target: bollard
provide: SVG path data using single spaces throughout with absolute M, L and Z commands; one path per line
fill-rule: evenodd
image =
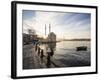
M 43 49 L 41 49 L 41 56 L 39 57 L 43 58 L 44 54 L 43 56 L 44 52 L 43 54 Z
M 37 43 L 35 46 L 35 51 L 37 51 Z
M 50 68 L 51 62 L 50 57 L 51 51 L 49 47 L 47 50 L 47 68 Z
M 40 54 L 40 47 L 38 47 L 38 57 Z
M 54 50 L 52 48 L 51 51 L 50 55 L 53 56 L 54 54 Z
M 43 58 L 44 56 L 43 49 L 41 49 L 41 53 L 40 57 L 41 59 L 41 63 L 43 63 Z

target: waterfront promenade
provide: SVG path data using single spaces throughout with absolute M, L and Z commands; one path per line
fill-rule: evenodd
M 61 51 L 61 53 L 57 54 L 58 53 L 54 52 L 53 56 L 48 55 L 48 53 L 42 49 L 41 49 L 42 48 L 38 45 L 36 49 L 36 45 L 30 44 L 26 45 L 24 45 L 23 48 L 23 69 L 38 69 L 47 68 L 51 68 L 66 67 L 73 67 L 86 66 L 90 66 L 91 64 L 91 60 L 90 62 L 91 57 L 90 56 L 90 52 L 88 51 L 77 51 L 73 52 L 72 50 L 72 52 L 68 52 L 68 50 L 66 53 L 62 53 Z M 41 52 L 42 50 L 43 50 L 42 55 Z M 61 49 L 62 52 L 63 50 L 64 49 Z M 60 48 L 58 49 L 60 50 Z
M 35 46 L 32 44 L 29 45 L 24 45 L 23 50 L 23 69 L 34 69 L 45 68 L 49 67 L 47 68 L 51 67 L 55 67 L 55 64 L 50 61 L 52 60 L 47 61 L 48 59 L 47 60 L 47 55 L 46 54 L 42 56 L 45 56 L 41 58 L 40 52 L 39 54 L 37 49 L 37 51 L 35 51 Z

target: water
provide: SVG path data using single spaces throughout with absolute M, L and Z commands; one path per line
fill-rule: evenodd
M 55 55 L 64 55 L 68 53 L 75 53 L 76 51 L 76 47 L 83 46 L 87 46 L 88 50 L 87 48 L 87 52 L 91 51 L 90 50 L 90 41 L 62 41 L 64 42 L 57 43 L 56 50 L 55 51 Z M 86 52 L 86 51 L 85 50 L 85 52 Z
M 91 62 L 90 60 L 91 56 L 90 58 L 91 49 L 90 51 L 91 48 L 90 41 L 62 41 L 60 42 L 47 44 L 43 44 L 39 46 L 42 48 L 46 53 L 46 51 L 48 47 L 53 49 L 54 53 L 52 57 L 53 61 L 57 63 L 59 65 L 63 65 L 60 67 L 66 67 L 67 66 L 71 67 L 76 66 L 90 66 Z M 78 46 L 87 46 L 87 51 L 76 51 L 76 47 L 80 47 Z

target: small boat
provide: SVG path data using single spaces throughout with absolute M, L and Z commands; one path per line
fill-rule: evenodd
M 81 47 L 76 47 L 76 51 L 87 51 L 87 46 L 79 46 Z

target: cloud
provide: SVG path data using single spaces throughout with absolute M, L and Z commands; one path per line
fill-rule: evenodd
M 66 13 L 60 12 L 62 13 L 58 12 L 60 13 L 56 12 L 52 12 L 38 11 L 33 11 L 33 14 L 36 14 L 34 15 L 32 15 L 31 18 L 23 18 L 23 27 L 24 31 L 26 28 L 26 30 L 30 28 L 36 30 L 37 34 L 43 36 L 45 36 L 45 23 L 47 27 L 47 34 L 49 33 L 48 26 L 49 28 L 49 24 L 51 24 L 51 31 L 55 33 L 58 37 L 59 38 L 63 38 L 64 35 L 66 38 L 81 37 L 90 37 L 90 25 L 91 27 L 90 23 L 91 24 L 90 22 L 91 16 L 90 14 L 82 13 Z M 23 15 L 29 17 L 27 16 L 29 15 L 24 13 Z M 27 24 L 30 26 L 25 25 Z M 79 34 L 76 34 L 77 33 Z M 74 35 L 75 34 L 77 35 Z

